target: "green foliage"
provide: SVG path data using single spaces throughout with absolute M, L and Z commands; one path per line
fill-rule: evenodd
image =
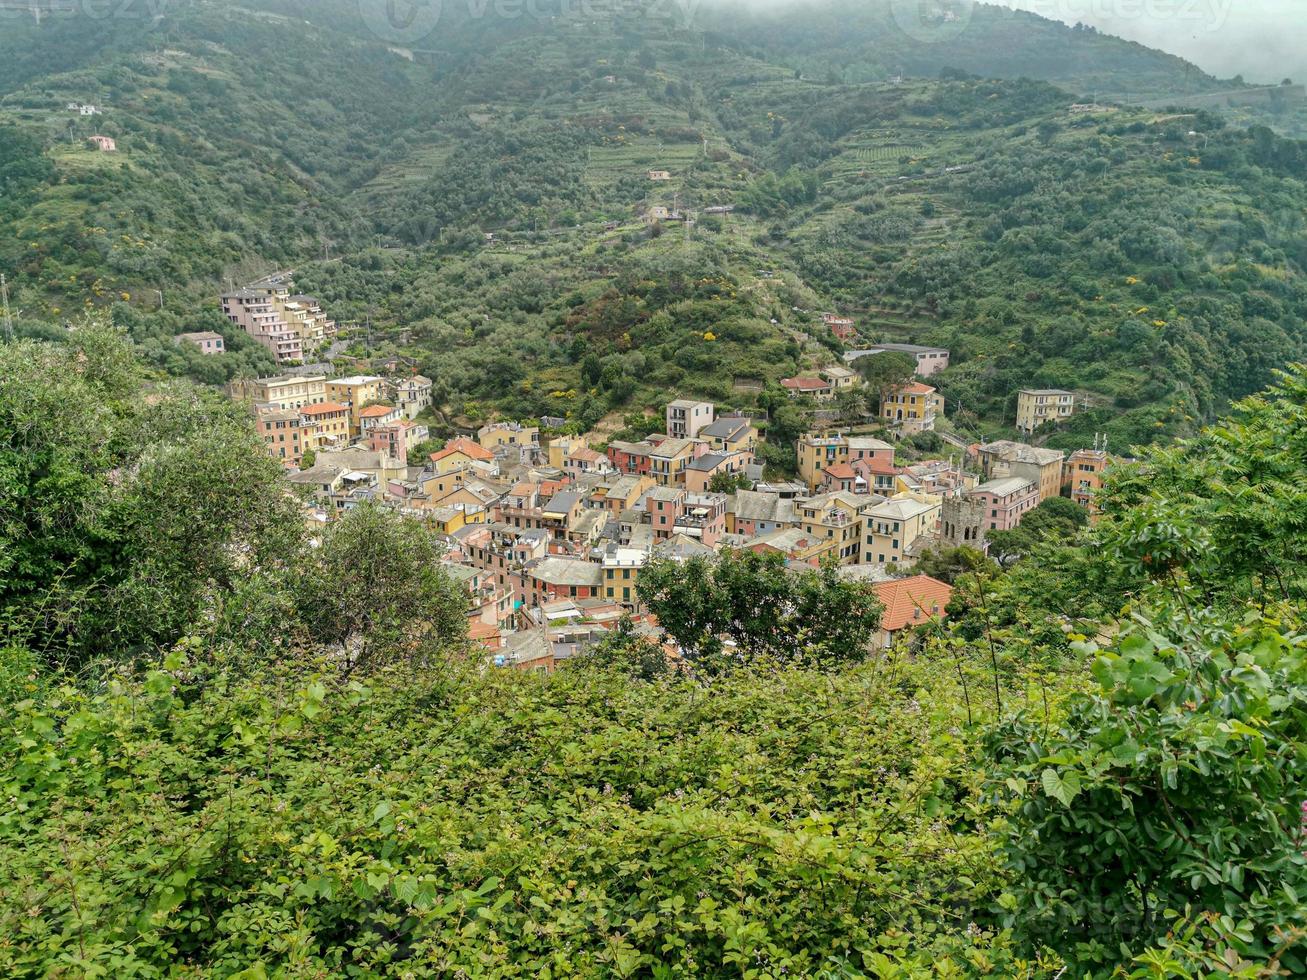
M 1300 826 L 1302 801 L 1307 794 L 1307 644 L 1295 625 L 1252 617 L 1242 624 L 1141 623 L 1106 650 L 1085 646 L 1099 690 L 1072 698 L 1064 720 L 1053 722 L 1030 711 L 998 726 L 989 742 L 992 790 L 1012 802 L 1009 819 L 998 825 L 1010 878 L 1004 898 L 1005 921 L 1035 943 L 1051 945 L 1085 966 L 1116 962 L 1119 948 L 1160 942 L 1170 928 L 1164 912 L 1189 907 L 1214 917 L 1222 936 L 1240 955 L 1267 958 L 1281 945 L 1285 931 L 1300 924 L 1307 878 Z M 1281 963 L 1293 974 L 1307 969 L 1306 950 L 1284 952 Z
M 1063 543 L 1073 542 L 1079 530 L 1088 524 L 1089 518 L 1085 509 L 1069 499 L 1061 497 L 1050 497 L 1024 516 L 1019 526 L 1011 530 L 988 532 L 989 555 L 1005 566 L 1031 554 L 1042 540 Z
M 880 398 L 893 389 L 910 383 L 914 378 L 917 367 L 916 357 L 903 353 L 891 351 L 873 355 L 864 356 L 854 361 L 853 365 L 869 388 Z
M 1264 393 L 1237 404 L 1231 418 L 1206 430 L 1184 446 L 1150 451 L 1136 468 L 1118 469 L 1109 481 L 1109 516 L 1100 529 L 1100 537 L 1114 561 L 1144 579 L 1164 580 L 1182 573 L 1207 595 L 1229 591 L 1241 596 L 1276 596 L 1301 603 L 1307 596 L 1307 488 L 1307 368 L 1299 366 L 1284 374 Z
M 172 641 L 255 566 L 276 565 L 294 552 L 300 528 L 294 505 L 281 494 L 281 475 L 238 410 L 220 396 L 182 384 L 165 385 L 146 393 L 129 345 L 112 329 L 87 323 L 58 344 L 22 341 L 0 347 L 0 606 L 9 636 L 54 660 L 78 660 L 101 653 L 125 653 Z
M 834 565 L 799 571 L 789 570 L 782 555 L 729 550 L 712 559 L 697 557 L 684 562 L 665 560 L 652 562 L 642 570 L 638 585 L 639 595 L 696 669 L 710 675 L 756 661 L 790 665 L 832 666 L 863 660 L 883 609 L 869 585 L 841 580 Z
M 732 494 L 741 489 L 747 490 L 752 489 L 752 483 L 742 472 L 734 473 L 719 472 L 714 475 L 709 482 L 709 492 Z
M 374 504 L 357 506 L 324 530 L 320 543 L 304 561 L 298 603 L 311 638 L 319 644 L 340 649 L 347 669 L 370 669 L 399 660 L 418 664 L 457 653 L 458 641 L 466 637 L 467 594 L 439 566 L 444 547 L 423 525 Z
M 975 819 L 975 771 L 946 727 L 957 712 L 950 698 L 931 695 L 931 676 L 906 664 L 830 675 L 778 669 L 717 680 L 709 696 L 684 678 L 632 683 L 613 672 L 568 670 L 545 679 L 517 672 L 404 666 L 350 681 L 337 668 L 271 667 L 254 677 L 231 677 L 178 654 L 141 678 L 123 675 L 94 691 L 57 683 L 0 707 L 0 783 L 10 804 L 0 816 L 0 973 L 37 976 L 56 968 L 84 975 L 165 976 L 182 963 L 205 974 L 580 976 L 864 975 L 883 962 L 971 948 L 964 909 L 991 884 L 977 839 L 955 832 Z M 1002 976 L 1015 957 L 1010 945 L 991 971 Z

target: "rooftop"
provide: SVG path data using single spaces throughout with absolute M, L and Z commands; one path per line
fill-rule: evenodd
M 751 420 L 747 418 L 732 417 L 718 418 L 718 420 L 700 430 L 700 435 L 715 438 L 725 439 L 735 437 L 751 425 Z
M 305 406 L 300 410 L 301 414 L 305 416 L 313 416 L 348 412 L 348 407 L 343 404 L 336 402 L 324 402 L 316 404 Z
M 843 356 L 846 362 L 852 362 L 864 356 L 872 355 L 884 352 L 896 352 L 916 355 L 926 353 L 949 353 L 943 348 L 909 344 L 891 343 L 873 344 L 865 349 L 847 351 Z
M 998 497 L 1005 497 L 1026 490 L 1033 490 L 1034 486 L 1030 480 L 1018 477 L 1008 477 L 989 481 L 974 488 L 970 493 L 975 494 L 986 493 Z
M 925 621 L 933 616 L 946 617 L 946 607 L 951 597 L 952 589 L 949 585 L 925 575 L 916 575 L 908 578 L 874 584 L 873 588 L 885 609 L 882 616 L 881 629 L 891 632 Z
M 583 586 L 598 587 L 602 582 L 602 567 L 598 564 L 590 562 L 558 557 L 548 557 L 539 560 L 530 570 L 530 576 L 548 584 L 563 586 Z
M 824 379 L 809 377 L 784 378 L 780 382 L 781 386 L 791 391 L 812 391 L 824 389 L 830 387 L 830 383 Z
M 460 437 L 453 440 L 438 452 L 431 454 L 431 460 L 437 462 L 450 456 L 460 453 L 471 459 L 487 462 L 493 461 L 494 457 L 492 453 L 469 439 Z

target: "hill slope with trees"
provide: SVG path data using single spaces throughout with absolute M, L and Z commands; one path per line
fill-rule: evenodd
M 451 7 L 427 36 L 396 41 L 349 3 L 266 2 L 249 9 L 189 0 L 146 22 L 74 16 L 14 22 L 0 43 L 0 131 L 4 134 L 0 256 L 20 319 L 59 321 L 106 308 L 156 366 L 212 383 L 273 366 L 218 315 L 214 295 L 229 284 L 288 267 L 345 322 L 369 320 L 371 353 L 408 352 L 434 380 L 447 417 L 563 415 L 583 429 L 608 413 L 641 411 L 674 389 L 738 408 L 765 408 L 775 382 L 839 353 L 810 311 L 837 307 L 855 316 L 865 339 L 947 344 L 954 358 L 940 384 L 962 436 L 1007 434 L 1015 388 L 1034 385 L 1072 388 L 1089 409 L 1053 442 L 1075 446 L 1104 431 L 1115 448 L 1191 432 L 1305 352 L 1302 235 L 1304 148 L 1264 128 L 1240 129 L 1209 113 L 1070 110 L 1103 77 L 1182 94 L 1216 84 L 1175 59 L 1088 31 L 978 5 L 959 20 L 913 26 L 894 3 L 747 18 L 707 6 L 688 19 L 668 7 L 632 8 L 591 17 L 508 18 Z M 170 337 L 186 329 L 220 329 L 236 355 L 219 361 L 178 351 Z M 693 211 L 698 223 L 641 221 L 652 206 Z M 83 140 L 99 130 L 119 141 L 117 154 L 94 153 Z M 97 104 L 102 116 L 69 114 L 67 102 Z

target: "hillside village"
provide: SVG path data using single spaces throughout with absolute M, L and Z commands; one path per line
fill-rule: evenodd
M 1010 440 L 952 445 L 947 458 L 922 458 L 909 442 L 946 417 L 944 400 L 926 380 L 948 368 L 947 349 L 899 343 L 868 344 L 845 352 L 841 362 L 780 383 L 813 423 L 794 445 L 798 472 L 779 475 L 759 457 L 767 421 L 696 399 L 674 398 L 638 441 L 574 432 L 565 419 L 503 420 L 463 429 L 448 441 L 432 440 L 433 383 L 403 358 L 390 358 L 390 373 L 331 376 L 300 367 L 305 356 L 324 350 L 338 332 L 317 301 L 278 283 L 247 287 L 221 296 L 227 317 L 290 366 L 287 374 L 230 382 L 228 393 L 248 406 L 268 453 L 285 467 L 286 481 L 301 497 L 310 527 L 322 527 L 363 503 L 379 504 L 422 523 L 444 542 L 446 570 L 467 589 L 470 635 L 497 665 L 548 671 L 596 642 L 627 616 L 673 658 L 679 654 L 640 600 L 641 569 L 655 559 L 683 560 L 733 549 L 780 556 L 790 568 L 837 566 L 840 577 L 871 583 L 886 610 L 875 645 L 887 646 L 901 633 L 946 617 L 951 586 L 912 569 L 927 552 L 964 547 L 986 552 L 992 532 L 1014 530 L 1041 502 L 1064 496 L 1095 518 L 1094 495 L 1112 458 L 1100 447 L 1064 452 Z M 842 393 L 866 387 L 857 362 L 885 353 L 911 357 L 916 376 L 872 396 L 864 425 L 835 425 L 826 407 Z M 1071 392 L 1035 389 L 1018 392 L 1016 428 L 1027 433 L 1072 414 L 1076 403 Z M 825 313 L 819 323 L 842 341 L 860 343 L 853 319 Z M 214 355 L 223 353 L 221 335 L 189 334 L 181 338 Z

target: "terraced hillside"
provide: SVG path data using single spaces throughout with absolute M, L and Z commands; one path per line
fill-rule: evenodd
M 1077 94 L 1038 81 L 970 78 L 1040 73 L 1075 88 L 1107 74 L 1140 87 L 1208 88 L 1186 64 L 1103 36 L 976 11 L 961 32 L 921 37 L 885 3 L 851 18 L 838 6 L 805 17 L 732 20 L 706 7 L 688 22 L 659 8 L 511 20 L 450 8 L 433 34 L 402 47 L 361 25 L 357 4 L 262 3 L 257 11 L 189 0 L 143 31 L 66 19 L 8 33 L 0 116 L 13 156 L 0 212 L 0 256 L 22 318 L 54 321 L 77 309 L 108 308 L 169 369 L 200 370 L 177 362 L 168 337 L 201 324 L 223 329 L 212 299 L 224 283 L 288 266 L 344 320 L 372 323 L 351 353 L 411 352 L 435 379 L 447 416 L 564 414 L 583 426 L 684 391 L 747 409 L 775 404 L 770 382 L 839 355 L 815 314 L 834 307 L 854 315 L 864 339 L 944 343 L 955 353 L 941 384 L 963 436 L 1006 432 L 1014 389 L 1032 384 L 1071 387 L 1097 407 L 1056 438 L 1078 443 L 1105 430 L 1117 446 L 1185 432 L 1304 352 L 1303 148 L 1264 129 L 1235 129 L 1213 114 L 1110 106 L 1099 112 L 1072 111 Z M 42 75 L 18 49 L 75 52 Z M 117 154 L 94 153 L 84 139 L 95 131 L 117 139 Z M 1038 57 L 997 43 L 1018 35 L 1046 51 Z M 69 101 L 96 103 L 103 114 L 88 119 L 66 111 Z M 255 351 L 223 370 L 258 369 Z M 660 207 L 696 220 L 652 220 Z

